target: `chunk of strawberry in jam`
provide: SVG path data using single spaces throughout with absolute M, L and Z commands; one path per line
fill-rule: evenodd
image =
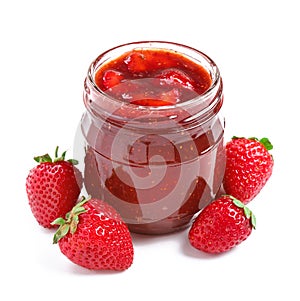
M 143 106 L 162 106 L 173 105 L 174 103 L 163 100 L 152 98 L 154 99 L 147 98 L 149 99 L 143 98 L 141 99 L 137 99 L 130 102 L 133 104 Z
M 125 57 L 124 62 L 127 66 L 128 70 L 134 77 L 138 77 L 143 76 L 141 77 L 149 76 L 153 70 L 156 70 L 162 68 L 164 69 L 172 67 L 175 63 L 173 61 L 168 59 L 168 55 L 163 52 L 153 51 L 134 50 Z
M 134 74 L 140 72 L 144 72 L 148 70 L 149 61 L 146 58 L 144 53 L 143 55 L 143 52 L 140 52 L 134 51 L 128 55 L 125 59 L 124 61 L 127 66 L 129 71 Z
M 157 78 L 161 79 L 161 84 L 164 85 L 173 85 L 175 84 L 180 85 L 185 88 L 192 89 L 194 89 L 194 84 L 192 80 L 183 72 L 179 70 L 173 69 L 168 69 L 170 70 L 165 70 L 160 73 L 160 74 L 156 76 Z
M 108 70 L 103 74 L 102 83 L 103 81 L 103 85 L 106 89 L 110 89 L 115 86 L 121 83 L 121 82 L 124 78 L 124 76 L 121 72 L 113 70 Z

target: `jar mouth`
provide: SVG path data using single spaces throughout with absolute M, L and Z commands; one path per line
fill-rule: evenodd
M 151 112 L 162 111 L 166 111 L 183 108 L 193 107 L 201 104 L 205 109 L 204 105 L 206 102 L 209 107 L 213 104 L 209 101 L 216 92 L 221 81 L 219 69 L 213 60 L 203 52 L 189 46 L 182 44 L 173 42 L 161 41 L 140 41 L 138 42 L 133 42 L 120 45 L 106 51 L 99 55 L 91 64 L 88 70 L 87 79 L 95 91 L 108 100 L 120 106 L 125 106 L 134 110 Z M 139 50 L 142 49 L 149 49 L 173 51 L 186 57 L 200 65 L 206 69 L 210 76 L 212 81 L 210 87 L 202 94 L 196 96 L 196 97 L 180 102 L 174 104 L 158 105 L 153 106 L 149 105 L 145 105 L 127 102 L 123 100 L 115 98 L 99 88 L 95 81 L 94 75 L 101 65 L 111 60 L 115 59 L 120 55 L 126 52 L 134 50 Z

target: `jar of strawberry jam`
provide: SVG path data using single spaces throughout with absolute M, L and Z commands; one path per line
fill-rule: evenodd
M 224 129 L 224 121 L 220 116 L 223 99 L 222 80 L 217 66 L 207 55 L 193 48 L 175 43 L 153 41 L 155 42 L 138 42 L 122 45 L 109 50 L 100 55 L 90 65 L 84 85 L 84 102 L 86 109 L 81 121 L 81 130 L 84 141 L 84 181 L 86 192 L 92 196 L 105 200 L 118 211 L 132 232 L 148 234 L 159 234 L 173 232 L 187 227 L 197 212 L 212 201 L 219 189 L 223 178 L 225 164 L 223 139 Z

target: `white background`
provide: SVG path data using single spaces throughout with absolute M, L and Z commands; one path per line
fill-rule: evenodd
M 1 168 L 1 208 L 0 229 L 1 233 L 0 268 L 2 276 L 0 294 L 2 300 L 49 300 L 101 300 L 121 298 L 125 300 L 193 300 L 258 300 L 300 300 L 299 285 L 299 180 L 299 116 L 297 106 L 299 99 L 299 34 L 300 24 L 298 1 L 255 1 L 188 1 L 117 1 L 113 0 L 99 1 L 31 1 L 11 0 L 0 3 L 0 36 Z M 223 255 L 210 256 L 193 249 L 187 241 L 187 231 L 165 236 L 133 236 L 135 256 L 133 265 L 125 272 L 93 272 L 74 265 L 61 254 L 57 245 L 52 245 L 52 231 L 42 229 L 35 221 L 29 208 L 25 191 L 25 180 L 29 169 L 35 166 L 32 156 L 54 151 L 56 145 L 68 150 L 71 157 L 74 135 L 84 109 L 82 99 L 83 83 L 89 64 L 100 53 L 116 45 L 137 40 L 161 40 L 179 42 L 202 50 L 218 63 L 224 81 L 226 129 L 227 141 L 232 135 L 269 137 L 274 145 L 273 153 L 275 162 L 273 175 L 259 196 L 248 205 L 257 216 L 257 230 L 240 246 Z

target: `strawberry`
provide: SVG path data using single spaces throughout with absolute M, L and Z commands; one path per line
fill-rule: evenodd
M 107 70 L 103 75 L 102 82 L 103 80 L 103 85 L 106 89 L 110 89 L 115 86 L 121 83 L 121 82 L 124 78 L 124 76 L 121 72 L 113 70 Z
M 227 251 L 231 249 L 235 246 L 246 240 L 251 233 L 256 223 L 255 217 L 251 211 L 240 201 L 231 196 L 225 195 L 214 201 L 204 208 L 199 214 L 195 220 L 188 234 L 189 241 L 193 247 L 208 253 L 219 253 Z
M 135 74 L 140 72 L 144 72 L 149 70 L 149 66 L 151 62 L 149 62 L 147 58 L 148 58 L 149 55 L 146 54 L 142 51 L 132 51 L 125 59 L 124 61 L 127 66 L 128 70 L 132 73 Z
M 132 264 L 134 251 L 132 241 L 129 230 L 119 214 L 114 208 L 105 202 L 99 199 L 91 198 L 87 199 L 83 197 L 81 201 L 73 207 L 73 209 L 66 215 L 66 219 L 59 218 L 52 222 L 60 226 L 56 233 L 54 234 L 53 243 L 58 243 L 61 251 L 66 257 L 74 263 L 83 267 L 93 270 L 124 270 L 129 268 Z
M 40 164 L 31 169 L 26 179 L 26 190 L 31 210 L 35 218 L 40 225 L 46 228 L 50 228 L 54 227 L 51 223 L 53 220 L 67 213 L 74 205 L 77 201 L 81 189 L 82 179 L 80 172 L 74 165 L 78 163 L 76 160 L 65 160 L 66 151 L 58 158 L 58 146 L 55 151 L 55 156 L 54 161 L 48 154 L 35 157 L 34 160 Z
M 272 155 L 268 151 L 274 147 L 266 137 L 259 140 L 256 138 L 241 138 L 233 137 L 231 141 L 226 144 L 226 168 L 223 183 L 226 193 L 232 195 L 237 198 L 245 204 L 249 203 L 262 189 L 270 177 L 272 173 L 274 163 Z

